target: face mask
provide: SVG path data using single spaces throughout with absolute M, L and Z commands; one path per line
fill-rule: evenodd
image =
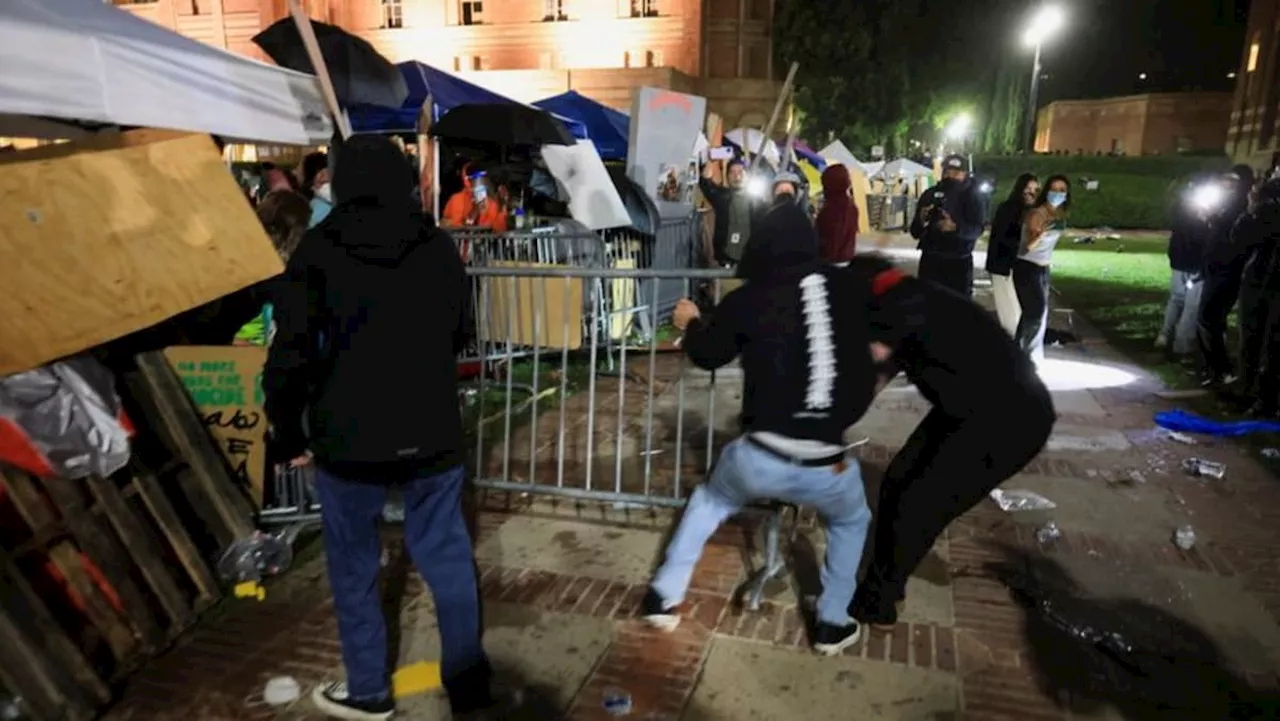
M 328 203 L 332 203 L 332 191 L 330 183 L 325 183 L 315 189 L 315 196 Z
M 1060 191 L 1050 191 L 1047 195 L 1047 200 L 1049 204 L 1055 208 L 1061 207 L 1067 201 L 1067 193 Z
M 487 199 L 487 188 L 482 185 L 474 185 L 472 191 L 473 201 L 477 203 L 481 202 Z

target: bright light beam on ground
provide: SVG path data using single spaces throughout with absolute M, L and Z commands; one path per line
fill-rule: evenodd
M 1061 359 L 1047 358 L 1039 366 L 1039 375 L 1050 391 L 1090 390 L 1125 386 L 1139 378 L 1134 374 L 1114 366 Z

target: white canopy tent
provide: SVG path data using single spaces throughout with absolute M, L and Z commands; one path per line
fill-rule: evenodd
M 889 179 L 900 178 L 910 181 L 918 177 L 932 173 L 931 169 L 905 158 L 900 158 L 887 163 L 873 175 L 876 177 Z
M 33 121 L 40 118 L 108 125 L 160 128 L 219 135 L 226 139 L 315 146 L 329 142 L 333 129 L 315 77 L 245 58 L 184 37 L 99 0 L 3 0 L 0 9 L 0 136 L 75 138 L 76 125 Z
M 856 167 L 865 169 L 865 165 L 853 155 L 853 154 L 840 140 L 836 140 L 818 152 L 818 154 L 830 162 L 844 165 L 848 167 Z

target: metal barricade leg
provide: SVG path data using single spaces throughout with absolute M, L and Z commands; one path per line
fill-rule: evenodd
M 762 605 L 766 584 L 786 572 L 785 556 L 781 548 L 783 518 L 788 506 L 779 504 L 773 510 L 766 522 L 765 535 L 765 558 L 763 566 L 748 586 L 745 596 L 745 605 L 749 611 L 758 611 Z

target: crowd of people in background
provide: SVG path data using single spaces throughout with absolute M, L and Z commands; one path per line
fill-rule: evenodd
M 1280 313 L 1274 298 L 1280 286 L 1280 256 L 1275 245 L 1280 233 L 1280 180 L 1274 177 L 1258 182 L 1252 169 L 1241 164 L 1225 174 L 1208 174 L 1195 177 L 1176 202 L 1169 245 L 1170 291 L 1162 327 L 1155 341 L 1156 347 L 1187 363 L 1205 385 L 1258 418 L 1273 418 L 1280 414 Z M 1238 360 L 1232 361 L 1228 339 L 1230 314 L 1238 308 Z

